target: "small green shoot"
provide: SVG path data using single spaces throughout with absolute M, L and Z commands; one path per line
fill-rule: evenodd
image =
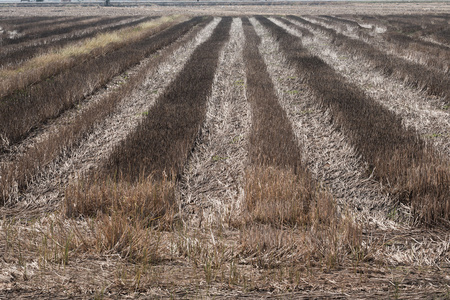
M 226 160 L 227 158 L 228 157 L 223 157 L 218 155 L 214 155 L 213 157 L 212 155 L 212 160 L 216 162 L 219 161 Z
M 235 85 L 244 87 L 245 85 L 245 83 L 243 79 L 239 79 L 238 81 L 237 79 L 234 83 Z
M 238 143 L 241 139 L 242 141 L 242 137 L 240 136 L 236 136 L 232 139 L 231 143 L 234 144 Z

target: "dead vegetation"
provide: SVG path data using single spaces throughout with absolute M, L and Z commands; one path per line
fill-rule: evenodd
M 333 29 L 322 26 L 317 24 L 311 25 L 312 23 L 302 19 L 302 23 L 329 36 L 329 37 L 334 44 L 354 55 L 357 55 L 371 64 L 374 69 L 379 70 L 388 76 L 392 76 L 407 83 L 416 88 L 427 91 L 429 94 L 444 97 L 444 103 L 448 104 L 450 92 L 449 90 L 450 82 L 445 73 L 434 70 L 421 65 L 382 51 L 367 43 L 361 40 L 353 39 L 337 32 Z M 291 19 L 298 21 L 302 18 L 295 16 L 290 16 Z
M 187 26 L 197 24 L 200 19 L 195 19 L 191 23 L 175 24 L 177 22 L 167 19 L 161 24 L 151 22 L 143 25 L 142 32 L 133 38 L 126 39 L 126 43 L 110 43 L 110 35 L 102 35 L 97 39 L 88 41 L 86 48 L 67 49 L 62 53 L 62 57 L 66 57 L 68 61 L 58 59 L 60 55 L 45 57 L 41 68 L 31 69 L 31 76 L 44 80 L 36 84 L 28 86 L 30 78 L 26 78 L 24 82 L 19 79 L 14 88 L 15 92 L 10 96 L 3 97 L 0 102 L 0 113 L 2 117 L 0 123 L 0 135 L 10 145 L 22 140 L 30 131 L 50 118 L 54 118 L 100 88 L 115 76 L 129 68 L 162 47 L 172 42 L 191 27 Z M 80 59 L 87 55 L 92 58 L 70 68 L 73 63 L 72 54 Z M 102 45 L 108 47 L 108 43 L 112 47 L 122 45 L 117 50 L 104 52 Z M 51 74 L 63 66 L 64 72 L 46 79 L 46 75 Z M 98 57 L 90 50 L 99 50 Z M 22 89 L 16 90 L 22 84 L 26 85 Z M 128 32 L 122 32 L 122 39 Z M 46 58 L 50 58 L 47 64 Z M 52 91 L 51 95 L 46 91 Z
M 4 216 L 0 223 L 0 247 L 4 258 L 1 262 L 0 286 L 7 296 L 26 296 L 33 293 L 50 297 L 77 296 L 89 298 L 152 297 L 258 297 L 269 295 L 285 298 L 302 296 L 363 297 L 441 296 L 446 294 L 449 244 L 445 235 L 439 232 L 412 250 L 411 256 L 427 255 L 425 248 L 430 247 L 431 264 L 418 263 L 421 269 L 396 264 L 398 257 L 386 258 L 387 248 L 396 256 L 404 255 L 408 239 L 431 236 L 422 228 L 401 240 L 399 234 L 357 223 L 348 208 L 334 200 L 333 191 L 325 188 L 312 174 L 299 140 L 285 106 L 281 105 L 273 81 L 281 80 L 270 73 L 263 58 L 265 49 L 255 29 L 255 21 L 242 18 L 244 37 L 230 39 L 241 23 L 226 17 L 221 19 L 211 36 L 190 52 L 185 64 L 153 104 L 150 95 L 156 91 L 146 86 L 140 95 L 148 97 L 149 105 L 135 129 L 109 152 L 94 171 L 78 175 L 64 190 L 64 204 L 56 211 L 40 215 L 21 213 L 14 218 L 3 209 Z M 262 17 L 257 17 L 278 43 L 287 63 L 298 71 L 295 77 L 315 93 L 311 96 L 331 115 L 330 120 L 368 164 L 367 175 L 372 174 L 406 205 L 410 206 L 421 220 L 433 226 L 445 224 L 448 217 L 448 162 L 411 130 L 404 127 L 400 118 L 371 99 L 336 73 L 329 65 L 306 51 L 299 39 Z M 14 178 L 6 179 L 4 187 L 25 189 L 36 170 L 42 170 L 64 150 L 68 156 L 94 124 L 110 115 L 119 102 L 127 98 L 158 64 L 195 35 L 209 19 L 195 18 L 162 32 L 174 36 L 159 35 L 151 51 L 163 50 L 146 60 L 142 68 L 109 92 L 95 104 L 75 114 L 74 122 L 64 126 L 51 142 L 44 140 L 38 155 L 33 156 L 38 147 L 32 147 L 21 164 L 10 165 L 13 173 L 20 167 L 23 173 L 22 185 L 10 185 Z M 242 117 L 245 99 L 250 107 L 251 124 L 249 134 L 232 137 L 230 151 L 240 151 L 242 177 L 230 169 L 234 164 L 221 152 L 211 156 L 206 175 L 200 179 L 200 197 L 186 199 L 180 186 L 185 175 L 202 176 L 197 164 L 189 163 L 200 148 L 223 150 L 207 142 L 230 140 L 230 133 L 245 132 L 245 122 L 234 122 L 232 114 Z M 207 183 L 215 172 L 221 172 L 214 181 L 227 181 L 239 195 L 211 189 L 227 187 Z M 231 94 L 230 112 L 215 121 L 217 111 Z M 220 86 L 218 74 L 226 74 L 226 83 L 238 88 L 242 94 Z M 230 59 L 229 49 L 243 49 L 242 57 Z M 207 139 L 208 134 L 220 134 L 223 128 L 230 129 L 223 137 Z M 277 19 L 290 28 L 297 26 L 282 17 Z M 314 34 L 303 28 L 302 35 L 310 39 Z M 288 91 L 293 97 L 304 90 Z M 235 65 L 243 69 L 236 72 L 230 71 Z M 211 209 L 211 215 L 203 214 L 203 209 Z M 248 162 L 241 153 L 246 151 L 249 157 Z M 188 210 L 189 204 L 198 210 Z M 212 200 L 209 195 L 220 195 Z M 210 218 L 215 213 L 221 218 Z
M 1 67 L 11 69 L 13 65 L 23 64 L 26 61 L 34 57 L 50 52 L 54 52 L 63 47 L 71 43 L 79 42 L 84 39 L 91 38 L 101 33 L 106 33 L 137 25 L 156 18 L 157 17 L 152 17 L 126 18 L 122 17 L 113 19 L 105 25 L 91 26 L 89 28 L 77 30 L 76 31 L 65 34 L 38 39 L 33 39 L 27 42 L 5 46 L 0 51 Z
M 369 29 L 361 27 L 357 22 L 340 18 L 325 16 L 314 19 L 319 22 L 325 22 L 327 26 L 331 26 L 339 31 L 338 32 L 348 36 L 357 36 L 365 41 L 373 44 L 380 49 L 394 55 L 408 59 L 445 74 L 449 72 L 450 49 L 446 46 L 429 41 L 423 40 L 416 36 L 414 37 L 407 29 L 405 33 L 399 29 L 395 29 L 388 27 L 386 32 L 379 34 L 371 35 Z M 344 27 L 336 26 L 336 24 L 345 25 Z M 426 24 L 426 21 L 421 24 Z
M 136 130 L 131 134 L 113 152 L 105 169 L 108 175 L 119 174 L 131 180 L 137 180 L 142 175 L 146 176 L 151 174 L 157 179 L 166 175 L 174 179 L 179 176 L 197 137 L 200 128 L 205 118 L 206 108 L 206 100 L 210 93 L 220 51 L 229 36 L 228 32 L 231 25 L 231 18 L 224 18 L 215 30 L 211 38 L 198 47 L 174 81 L 157 101 L 157 103 L 148 110 L 147 116 Z
M 56 49 L 54 52 L 46 53 L 37 56 L 21 64 L 0 70 L 0 77 L 3 78 L 0 93 L 2 102 L 9 100 L 26 96 L 30 96 L 32 90 L 30 85 L 43 85 L 42 81 L 49 80 L 55 80 L 72 68 L 81 67 L 89 62 L 98 60 L 100 56 L 112 55 L 116 52 L 134 43 L 147 39 L 152 35 L 166 29 L 176 22 L 176 18 L 161 18 L 158 20 L 146 22 L 136 26 L 109 33 L 98 33 L 95 37 L 86 39 L 79 43 L 70 44 L 61 49 Z
M 36 174 L 43 169 L 63 151 L 72 147 L 92 128 L 94 124 L 111 113 L 122 99 L 131 93 L 145 79 L 145 75 L 150 69 L 156 67 L 153 64 L 165 58 L 170 52 L 170 50 L 160 56 L 146 62 L 146 65 L 123 84 L 86 110 L 77 115 L 69 124 L 59 129 L 55 132 L 28 149 L 17 159 L 9 163 L 5 163 L 1 166 L 2 176 L 0 179 L 1 197 L 3 203 L 15 202 L 13 195 L 24 189 Z M 202 22 L 202 18 L 194 18 L 190 20 L 174 26 L 171 30 L 165 32 L 159 39 L 158 43 L 152 43 L 151 47 L 148 47 L 143 50 L 153 53 L 171 44 L 178 38 L 189 31 L 190 28 Z
M 286 56 L 287 60 L 297 68 L 299 74 L 315 92 L 317 97 L 324 107 L 330 109 L 333 115 L 333 122 L 342 127 L 345 133 L 357 150 L 369 164 L 368 173 L 373 173 L 394 193 L 398 196 L 400 202 L 411 204 L 414 212 L 419 219 L 428 224 L 448 219 L 449 213 L 445 207 L 450 198 L 448 187 L 450 183 L 450 177 L 448 171 L 448 161 L 426 145 L 414 131 L 404 128 L 400 118 L 366 96 L 357 88 L 347 83 L 331 68 L 319 58 L 312 55 L 302 47 L 300 39 L 291 35 L 265 18 L 258 18 L 272 33 L 279 40 L 280 48 Z
M 292 255 L 298 260 L 307 255 L 309 263 L 324 263 L 329 268 L 334 268 L 342 264 L 345 258 L 361 248 L 361 231 L 350 218 L 346 218 L 339 212 L 331 195 L 321 189 L 301 161 L 301 153 L 286 113 L 279 104 L 265 64 L 258 50 L 260 39 L 248 19 L 244 18 L 243 23 L 246 40 L 244 51 L 244 60 L 246 64 L 247 86 L 247 98 L 252 109 L 252 126 L 249 139 L 249 148 L 250 164 L 245 175 L 243 210 L 245 222 L 241 241 L 247 255 L 254 255 L 260 259 L 266 253 L 283 262 L 283 256 L 288 255 L 290 260 Z M 273 263 L 265 264 L 259 267 L 274 268 Z M 285 227 L 294 228 L 286 232 L 279 230 Z

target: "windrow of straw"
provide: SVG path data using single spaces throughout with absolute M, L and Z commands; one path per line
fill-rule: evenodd
M 70 43 L 78 42 L 84 39 L 91 38 L 99 34 L 110 32 L 128 27 L 134 26 L 140 23 L 146 22 L 156 17 L 142 17 L 136 18 L 126 17 L 118 17 L 110 20 L 106 20 L 94 26 L 87 28 L 77 30 L 65 34 L 55 35 L 49 37 L 36 39 L 22 43 L 4 46 L 0 50 L 0 67 L 11 69 L 15 65 L 22 64 L 33 57 L 41 55 L 45 53 L 57 51 Z
M 205 18 L 192 30 L 184 37 L 177 40 L 167 47 L 160 51 L 159 55 L 147 61 L 137 72 L 133 74 L 122 84 L 114 90 L 107 93 L 93 105 L 82 111 L 73 119 L 71 123 L 52 133 L 29 149 L 14 161 L 4 165 L 0 169 L 1 178 L 0 179 L 1 202 L 10 202 L 15 200 L 11 193 L 15 185 L 19 192 L 25 188 L 30 180 L 39 172 L 45 169 L 47 165 L 55 159 L 60 153 L 74 145 L 89 132 L 96 123 L 100 121 L 113 112 L 121 101 L 135 90 L 135 88 L 142 84 L 147 77 L 147 74 L 154 69 L 176 49 L 182 46 L 193 38 L 211 18 Z
M 428 146 L 423 141 L 413 130 L 407 129 L 402 125 L 402 120 L 392 112 L 368 97 L 356 87 L 348 83 L 320 58 L 311 55 L 302 45 L 300 39 L 288 33 L 264 17 L 257 18 L 274 36 L 279 42 L 280 48 L 289 62 L 297 69 L 299 77 L 303 79 L 310 87 L 324 108 L 330 110 L 335 124 L 346 134 L 350 141 L 368 164 L 368 176 L 371 172 L 396 195 L 401 202 L 410 204 L 417 218 L 427 223 L 433 223 L 450 219 L 450 175 L 449 162 Z
M 174 22 L 165 22 L 159 30 L 171 26 L 155 35 L 145 34 L 137 40 L 132 39 L 119 49 L 91 59 L 37 84 L 26 88 L 5 99 L 0 102 L 0 136 L 10 144 L 17 142 L 26 137 L 29 132 L 50 118 L 54 118 L 100 88 L 114 77 L 154 53 L 159 49 L 168 45 L 184 34 L 201 21 L 202 17 L 197 17 L 190 20 L 174 25 Z M 148 32 L 155 32 L 151 28 Z
M 210 38 L 198 47 L 195 50 L 182 70 L 153 106 L 149 108 L 147 116 L 133 133 L 128 136 L 113 152 L 106 167 L 108 174 L 122 174 L 122 176 L 131 180 L 136 180 L 143 175 L 153 174 L 156 179 L 164 177 L 164 174 L 179 176 L 193 147 L 201 126 L 205 119 L 207 99 L 210 95 L 215 71 L 217 67 L 220 51 L 229 37 L 229 32 L 232 20 L 228 17 L 222 19 Z
M 349 53 L 360 57 L 370 63 L 373 68 L 380 71 L 384 74 L 397 78 L 419 89 L 427 91 L 431 95 L 441 96 L 444 97 L 444 102 L 450 103 L 450 79 L 441 72 L 436 71 L 418 63 L 415 63 L 407 60 L 384 52 L 361 40 L 351 38 L 337 32 L 333 29 L 327 28 L 323 26 L 309 22 L 297 16 L 288 16 L 289 19 L 299 22 L 324 33 L 331 39 L 332 43 Z
M 350 219 L 341 215 L 331 195 L 319 187 L 306 167 L 301 161 L 301 150 L 297 143 L 292 127 L 286 113 L 278 102 L 274 87 L 266 65 L 258 49 L 261 41 L 254 28 L 247 18 L 243 18 L 243 24 L 246 40 L 243 54 L 247 79 L 246 84 L 246 92 L 252 114 L 252 125 L 249 140 L 250 165 L 247 170 L 245 176 L 243 211 L 243 222 L 241 230 L 241 247 L 244 255 L 264 260 L 264 257 L 273 255 L 275 259 L 268 259 L 263 264 L 260 260 L 253 262 L 262 267 L 270 268 L 287 261 L 285 255 L 299 262 L 305 262 L 312 254 L 314 262 L 333 261 L 327 267 L 334 267 L 342 263 L 350 252 L 360 245 L 359 230 Z M 319 250 L 323 244 L 329 251 Z M 334 246 L 328 243 L 339 240 Z M 288 251 L 288 256 L 280 247 Z M 283 241 L 279 240 L 280 236 L 284 236 Z M 315 240 L 310 242 L 312 235 Z

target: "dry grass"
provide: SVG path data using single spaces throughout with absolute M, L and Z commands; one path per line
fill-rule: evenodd
M 249 153 L 252 165 L 247 170 L 245 175 L 244 198 L 242 206 L 241 233 L 241 251 L 247 257 L 254 257 L 259 267 L 272 268 L 295 261 L 307 262 L 301 258 L 308 257 L 307 261 L 321 264 L 325 262 L 326 268 L 334 268 L 344 263 L 348 256 L 360 251 L 361 247 L 361 229 L 356 226 L 351 218 L 343 216 L 330 194 L 326 192 L 312 179 L 311 174 L 301 160 L 301 150 L 297 142 L 287 115 L 278 102 L 272 82 L 263 59 L 258 49 L 261 40 L 248 19 L 244 18 L 243 23 L 246 40 L 243 56 L 246 64 L 247 86 L 247 97 L 252 110 L 252 125 L 249 140 Z
M 161 218 L 167 214 L 167 210 L 173 209 L 175 201 L 174 190 L 174 184 L 164 179 L 160 182 L 154 181 L 150 178 L 143 179 L 134 184 L 127 183 L 127 180 L 121 180 L 86 178 L 74 185 L 67 188 L 65 193 L 66 205 L 66 213 L 68 217 L 90 217 L 102 214 L 106 214 L 111 215 L 119 211 L 133 219 L 138 219 L 143 220 L 150 225 L 151 223 L 156 221 L 161 222 Z
M 70 218 L 93 218 L 95 248 L 98 252 L 111 251 L 118 253 L 123 257 L 134 260 L 156 260 L 157 254 L 153 248 L 158 240 L 156 230 L 171 229 L 174 224 L 175 215 L 178 208 L 175 202 L 174 182 L 166 180 L 156 181 L 151 178 L 144 178 L 132 184 L 125 180 L 97 179 L 92 177 L 81 180 L 67 188 L 65 194 L 65 215 Z
M 11 144 L 15 143 L 26 137 L 29 132 L 49 119 L 57 117 L 66 110 L 71 108 L 83 99 L 96 91 L 118 74 L 137 64 L 160 48 L 166 46 L 185 33 L 194 25 L 200 22 L 202 18 L 193 18 L 189 21 L 181 22 L 167 22 L 145 33 L 141 39 L 131 42 L 116 50 L 83 62 L 70 68 L 51 78 L 15 92 L 0 102 L 0 113 L 2 117 L 0 121 L 0 131 L 3 138 Z M 47 91 L 52 91 L 51 95 Z
M 98 122 L 113 112 L 122 99 L 130 95 L 130 93 L 146 79 L 146 74 L 151 70 L 157 67 L 158 63 L 164 60 L 176 47 L 185 42 L 182 38 L 178 43 L 173 41 L 181 35 L 187 32 L 190 28 L 189 24 L 194 25 L 198 24 L 202 20 L 193 19 L 175 27 L 183 27 L 179 33 L 180 28 L 173 28 L 172 32 L 159 38 L 159 43 L 153 43 L 151 47 L 146 46 L 146 51 L 152 50 L 153 53 L 171 43 L 175 44 L 169 47 L 158 56 L 146 61 L 144 65 L 123 84 L 116 87 L 87 109 L 81 112 L 67 125 L 57 129 L 56 131 L 44 138 L 28 149 L 19 157 L 11 163 L 5 164 L 0 167 L 2 174 L 0 181 L 0 197 L 3 203 L 8 202 L 14 202 L 14 196 L 18 191 L 23 190 L 36 174 L 43 169 L 63 151 L 69 149 L 74 145 Z M 201 24 L 197 27 L 201 28 Z
M 361 228 L 356 225 L 351 217 L 347 215 L 343 215 L 330 194 L 313 185 L 308 179 L 303 178 L 289 171 L 270 168 L 254 168 L 246 172 L 244 189 L 245 193 L 243 208 L 245 224 L 241 229 L 241 245 L 243 253 L 259 264 L 265 261 L 260 267 L 273 268 L 280 264 L 292 263 L 294 261 L 325 266 L 327 268 L 335 268 L 351 261 L 362 260 L 363 256 Z
M 289 18 L 309 27 L 313 29 L 321 32 L 328 36 L 332 43 L 351 54 L 356 55 L 365 60 L 375 69 L 380 71 L 387 76 L 391 76 L 400 80 L 420 90 L 424 90 L 431 95 L 442 97 L 446 106 L 450 100 L 450 81 L 446 75 L 447 70 L 442 66 L 437 69 L 429 68 L 426 66 L 383 51 L 372 45 L 367 43 L 362 40 L 351 38 L 335 31 L 336 30 L 317 24 L 312 23 L 296 16 L 289 16 Z M 407 48 L 404 44 L 402 48 Z
M 332 196 L 322 192 L 316 191 L 312 183 L 304 177 L 297 176 L 289 171 L 278 170 L 274 168 L 266 167 L 268 168 L 256 168 L 251 170 L 247 170 L 245 178 L 245 189 L 244 208 L 251 214 L 251 222 L 257 222 L 266 224 L 270 224 L 281 227 L 286 226 L 301 227 L 311 225 L 312 221 L 310 218 L 312 217 L 311 206 L 313 202 L 319 201 L 329 202 Z M 326 211 L 333 207 L 325 207 L 322 213 L 327 214 Z
M 147 116 L 136 129 L 119 145 L 113 151 L 105 168 L 105 174 L 122 174 L 133 181 L 143 174 L 147 175 L 152 174 L 156 179 L 166 174 L 179 177 L 193 147 L 201 125 L 205 121 L 207 98 L 210 94 L 221 49 L 229 37 L 229 31 L 231 24 L 231 18 L 223 18 L 214 31 L 211 37 L 197 48 L 181 71 L 158 100 L 156 104 L 149 109 Z
M 37 56 L 25 62 L 20 66 L 9 69 L 8 68 L 0 69 L 0 77 L 1 81 L 0 90 L 0 96 L 4 97 L 14 91 L 22 89 L 33 83 L 44 79 L 52 75 L 90 58 L 103 55 L 115 49 L 117 49 L 127 44 L 132 43 L 140 39 L 150 31 L 163 24 L 182 20 L 181 16 L 167 16 L 140 24 L 131 28 L 122 29 L 118 31 L 106 33 L 102 33 L 94 37 L 81 42 L 66 46 L 48 53 Z
M 366 96 L 363 92 L 353 85 L 348 83 L 328 65 L 321 59 L 312 55 L 303 47 L 299 38 L 295 37 L 273 23 L 264 18 L 258 18 L 272 33 L 278 40 L 287 60 L 297 68 L 297 73 L 311 88 L 324 109 L 330 109 L 333 116 L 333 122 L 340 126 L 356 149 L 368 163 L 368 176 L 372 173 L 397 196 L 400 202 L 412 205 L 417 218 L 428 224 L 440 222 L 449 215 L 446 209 L 450 199 L 450 190 L 449 161 L 425 143 L 414 130 L 403 126 L 401 118 L 378 103 Z M 422 209 L 429 209 L 428 213 Z M 297 20 L 299 17 L 291 17 Z
M 3 47 L 0 51 L 0 65 L 4 68 L 11 69 L 15 66 L 22 64 L 34 57 L 58 51 L 56 49 L 61 49 L 68 45 L 94 37 L 102 33 L 117 31 L 124 28 L 131 27 L 144 22 L 158 18 L 156 17 L 119 17 L 113 18 L 103 19 L 103 22 L 99 22 L 94 26 L 89 26 L 89 28 L 79 29 L 69 33 L 52 36 L 45 38 L 36 39 L 21 43 Z
M 356 225 L 346 210 L 336 205 L 331 194 L 320 186 L 300 162 L 300 149 L 290 127 L 278 128 L 289 125 L 289 120 L 276 105 L 277 101 L 271 80 L 261 56 L 254 55 L 259 51 L 255 32 L 252 41 L 245 43 L 247 74 L 251 79 L 229 81 L 255 93 L 247 93 L 253 109 L 262 104 L 252 117 L 261 119 L 250 130 L 263 130 L 258 142 L 251 145 L 254 157 L 245 174 L 244 197 L 240 213 L 227 225 L 223 219 L 193 228 L 186 219 L 191 217 L 177 210 L 177 176 L 165 177 L 164 172 L 153 177 L 143 177 L 144 168 L 138 170 L 141 174 L 137 179 L 96 176 L 87 177 L 67 187 L 62 211 L 25 220 L 0 220 L 0 248 L 3 252 L 3 258 L 0 262 L 0 292 L 10 297 L 48 297 L 121 298 L 125 297 L 148 298 L 184 298 L 277 297 L 281 298 L 320 297 L 420 297 L 445 296 L 447 282 L 446 267 L 432 269 L 403 267 L 389 268 L 382 262 L 368 260 L 374 251 L 366 246 L 366 239 L 360 226 Z M 209 56 L 216 56 L 215 51 L 226 43 L 227 19 L 214 45 L 204 51 Z M 176 131 L 182 128 L 184 123 L 171 122 L 166 129 Z M 160 99 L 176 102 L 168 96 L 172 93 L 172 85 Z M 275 115 L 264 124 L 263 120 L 271 111 Z M 269 101 L 264 102 L 256 99 L 268 95 Z M 286 149 L 290 151 L 286 159 L 281 157 Z M 243 22 L 247 32 L 250 26 L 248 20 Z M 210 77 L 199 80 L 210 83 Z M 201 71 L 211 67 L 202 65 Z M 381 243 L 390 243 L 381 237 Z M 184 157 L 180 164 L 187 164 Z M 277 144 L 269 148 L 274 140 Z

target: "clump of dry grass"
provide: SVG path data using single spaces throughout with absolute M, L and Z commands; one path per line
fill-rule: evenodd
M 155 181 L 150 178 L 142 179 L 132 184 L 125 180 L 114 180 L 109 178 L 103 179 L 88 178 L 84 179 L 66 189 L 65 197 L 66 203 L 66 215 L 69 217 L 93 217 L 101 214 L 105 214 L 110 216 L 119 212 L 124 215 L 128 216 L 132 221 L 141 220 L 150 225 L 156 223 L 170 225 L 173 219 L 175 199 L 174 188 L 174 183 L 164 178 L 160 181 Z
M 123 258 L 135 263 L 142 263 L 144 264 L 157 262 L 163 258 L 165 254 L 161 246 L 161 232 L 157 229 L 148 227 L 145 221 L 138 219 L 131 221 L 129 216 L 121 211 L 117 211 L 110 215 L 101 214 L 94 221 L 95 227 L 93 243 L 91 248 L 96 250 L 97 253 L 117 253 Z
M 351 217 L 342 214 L 330 194 L 313 185 L 311 181 L 306 180 L 290 171 L 273 168 L 254 168 L 246 172 L 245 196 L 243 206 L 245 223 L 241 230 L 241 236 L 240 240 L 242 253 L 254 263 L 261 267 L 270 268 L 295 262 L 324 265 L 327 269 L 342 265 L 348 259 L 361 259 L 358 253 L 362 252 L 362 235 L 361 228 L 355 224 Z
M 291 171 L 278 169 L 270 167 L 255 167 L 246 171 L 245 178 L 245 192 L 244 205 L 246 210 L 250 213 L 252 221 L 279 226 L 289 225 L 292 226 L 302 226 L 310 224 L 310 210 L 312 202 L 315 201 L 317 195 L 312 184 L 306 177 L 294 175 Z M 325 198 L 331 196 L 322 193 Z
M 169 230 L 173 227 L 176 213 L 174 182 L 163 179 L 155 182 L 150 176 L 133 183 L 122 179 L 101 178 L 96 175 L 92 175 L 69 186 L 65 193 L 65 216 L 71 218 L 91 220 L 92 238 L 87 248 L 95 248 L 97 253 L 112 252 L 118 253 L 123 257 L 133 261 L 149 260 L 154 261 L 159 257 L 156 250 L 159 244 L 159 230 Z

